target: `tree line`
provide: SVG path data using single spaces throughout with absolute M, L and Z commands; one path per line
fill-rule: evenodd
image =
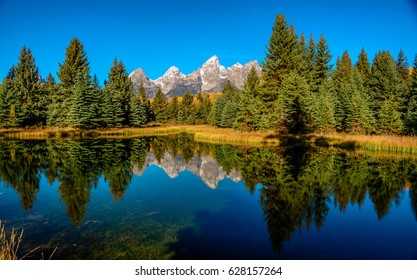
M 304 35 L 298 36 L 292 26 L 287 23 L 284 15 L 278 15 L 275 20 L 262 68 L 262 73 L 259 77 L 254 68 L 250 71 L 242 90 L 233 87 L 230 82 L 226 83 L 221 94 L 216 98 L 207 94 L 198 93 L 195 97 L 188 91 L 181 97 L 174 96 L 169 101 L 159 88 L 152 100 L 147 97 L 146 90 L 142 83 L 135 90 L 123 63 L 115 59 L 102 89 L 99 85 L 98 78 L 91 75 L 87 55 L 81 42 L 76 38 L 72 39 L 66 50 L 64 62 L 59 63 L 58 84 L 50 73 L 43 83 L 30 49 L 23 46 L 16 66 L 12 66 L 0 87 L 0 126 L 6 128 L 36 126 L 87 128 L 105 128 L 131 126 L 141 127 L 151 122 L 179 124 L 209 124 L 219 127 L 229 127 L 244 131 L 273 130 L 279 133 L 323 133 L 340 132 L 356 134 L 398 134 L 415 135 L 417 131 L 417 54 L 413 66 L 409 67 L 405 53 L 401 49 L 396 60 L 388 51 L 378 51 L 371 64 L 363 47 L 354 65 L 347 50 L 337 60 L 335 69 L 331 63 L 332 56 L 323 34 L 316 43 L 312 35 L 307 42 Z
M 308 42 L 303 34 L 299 38 L 293 27 L 288 25 L 283 15 L 277 15 L 262 67 L 262 75 L 258 77 L 254 69 L 249 73 L 242 91 L 226 86 L 221 97 L 214 104 L 210 122 L 218 127 L 233 127 L 243 131 L 271 129 L 281 133 L 324 133 L 339 132 L 355 134 L 398 134 L 415 135 L 417 131 L 417 56 L 415 56 L 413 68 L 409 67 L 405 53 L 401 49 L 396 60 L 388 51 L 378 51 L 371 64 L 363 47 L 354 65 L 349 53 L 345 51 L 342 56 L 337 58 L 336 67 L 331 64 L 332 56 L 325 38 L 322 34 L 317 43 L 311 35 Z

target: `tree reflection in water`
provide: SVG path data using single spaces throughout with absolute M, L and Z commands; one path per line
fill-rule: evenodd
M 141 170 L 146 167 L 151 152 L 157 162 L 161 163 L 168 153 L 175 159 L 181 156 L 185 164 L 201 163 L 201 157 L 212 157 L 223 171 L 243 180 L 248 191 L 253 194 L 259 187 L 260 201 L 273 249 L 278 253 L 295 231 L 314 225 L 318 230 L 325 225 L 331 202 L 344 212 L 349 204 L 362 205 L 368 194 L 379 219 L 383 218 L 388 214 L 393 203 L 399 204 L 404 193 L 408 190 L 414 213 L 417 220 L 417 160 L 412 158 L 368 156 L 351 151 L 335 151 L 324 148 L 314 148 L 302 143 L 293 143 L 287 146 L 275 147 L 258 147 L 219 145 L 195 142 L 192 135 L 174 135 L 170 136 L 129 139 L 83 140 L 50 140 L 40 141 L 0 140 L 0 179 L 7 186 L 12 188 L 19 194 L 23 209 L 30 211 L 39 190 L 40 179 L 43 173 L 49 183 L 58 182 L 61 200 L 65 203 L 67 215 L 74 225 L 79 225 L 83 219 L 88 207 L 92 187 L 96 187 L 101 176 L 107 181 L 115 203 L 122 199 L 131 182 L 134 168 Z M 198 176 L 204 176 L 204 169 L 200 169 Z

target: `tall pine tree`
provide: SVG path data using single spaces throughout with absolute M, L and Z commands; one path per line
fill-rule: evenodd
M 300 50 L 300 47 L 297 36 L 293 28 L 288 25 L 284 16 L 282 15 L 278 15 L 275 20 L 268 46 L 267 47 L 265 59 L 262 65 L 262 79 L 267 89 L 262 91 L 262 99 L 267 102 L 275 101 L 278 96 L 278 89 L 286 75 L 293 71 L 300 71 L 300 63 L 302 58 Z
M 31 126 L 36 124 L 43 125 L 46 119 L 46 112 L 45 107 L 40 107 L 39 101 L 43 98 L 43 92 L 40 87 L 41 82 L 39 72 L 30 49 L 23 47 L 20 53 L 19 61 L 15 69 L 15 78 L 13 84 L 15 94 L 17 94 L 18 105 L 22 115 L 21 125 L 27 126 Z
M 56 73 L 60 81 L 59 86 L 55 94 L 52 98 L 52 101 L 48 108 L 47 124 L 51 126 L 61 126 L 61 127 L 70 125 L 68 119 L 69 108 L 72 106 L 75 93 L 75 86 L 76 80 L 79 75 L 83 76 L 86 81 L 90 84 L 91 80 L 88 58 L 83 45 L 78 38 L 73 38 L 70 42 L 65 53 L 65 59 L 63 63 L 59 63 L 59 71 Z
M 79 73 L 83 74 L 88 80 L 90 77 L 90 72 L 88 58 L 83 45 L 78 38 L 73 38 L 70 42 L 65 54 L 65 59 L 63 63 L 59 63 L 59 71 L 56 73 L 60 81 L 60 85 L 65 88 L 71 87 L 75 85 L 76 79 Z
M 98 126 L 98 121 L 97 110 L 95 106 L 97 103 L 95 99 L 96 95 L 93 87 L 90 82 L 90 78 L 85 75 L 79 72 L 75 81 L 74 90 L 74 94 L 68 114 L 68 125 L 72 127 L 79 128 L 94 128 Z
M 167 103 L 165 97 L 165 96 L 160 88 L 159 87 L 153 99 L 152 107 L 152 111 L 156 122 L 165 122 L 167 119 Z
M 256 129 L 257 124 L 259 121 L 260 110 L 259 105 L 259 101 L 257 100 L 260 80 L 258 76 L 254 67 L 252 67 L 247 77 L 243 88 L 238 100 L 236 116 L 235 125 L 240 131 L 250 131 Z
M 318 92 L 321 86 L 325 83 L 329 76 L 330 70 L 332 69 L 332 65 L 330 63 L 332 57 L 326 40 L 322 34 L 316 48 L 316 56 L 314 68 L 313 73 L 313 78 L 311 88 L 313 92 Z
M 106 88 L 107 87 L 111 86 L 114 93 L 115 93 L 117 101 L 121 103 L 123 114 L 123 118 L 122 125 L 129 125 L 130 107 L 131 101 L 133 93 L 133 85 L 127 73 L 124 65 L 122 61 L 118 61 L 117 59 L 114 59 L 112 67 L 110 69 L 108 76 L 109 80 L 106 84 Z

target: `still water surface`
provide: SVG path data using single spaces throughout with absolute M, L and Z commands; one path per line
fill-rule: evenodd
M 41 248 L 29 258 L 39 259 L 41 251 L 47 256 L 58 246 L 54 259 L 417 259 L 417 159 L 383 155 L 366 155 L 351 151 L 337 151 L 324 148 L 314 148 L 299 143 L 281 147 L 247 147 L 198 143 L 189 135 L 171 136 L 131 139 L 36 141 L 0 140 L 0 218 L 7 228 L 24 229 L 22 253 L 41 245 Z

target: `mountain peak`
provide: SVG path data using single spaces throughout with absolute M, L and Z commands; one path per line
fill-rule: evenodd
M 209 65 L 220 65 L 219 60 L 217 56 L 218 55 L 215 55 L 211 57 L 203 64 L 203 67 Z
M 237 88 L 242 88 L 246 78 L 249 73 L 252 66 L 256 68 L 258 74 L 260 75 L 261 69 L 256 61 L 249 62 L 243 65 L 239 63 L 237 63 L 228 68 L 226 68 L 220 64 L 218 57 L 214 55 L 207 60 L 200 68 L 188 75 L 184 75 L 176 66 L 172 66 L 166 71 L 164 75 L 155 80 L 151 80 L 147 78 L 143 70 L 139 68 L 130 74 L 131 79 L 134 85 L 134 89 L 136 90 L 140 82 L 142 82 L 147 90 L 148 96 L 153 97 L 158 87 L 161 88 L 162 92 L 168 97 L 175 95 L 182 96 L 187 90 L 194 94 L 201 92 L 220 92 L 228 80 Z
M 186 76 L 184 74 L 180 72 L 179 68 L 175 66 L 171 66 L 165 73 L 165 74 L 161 77 L 156 80 L 159 80 L 164 77 L 171 78 L 176 78 L 174 77 L 183 78 Z

